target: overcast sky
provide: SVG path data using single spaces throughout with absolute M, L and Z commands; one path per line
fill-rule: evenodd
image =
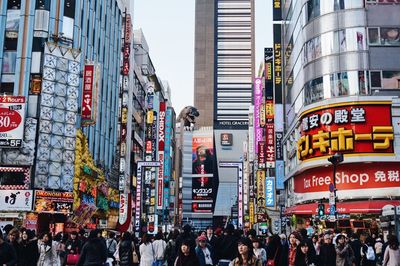
M 187 105 L 193 105 L 194 67 L 194 36 L 195 0 L 134 0 L 134 11 L 133 24 L 135 29 L 142 28 L 150 50 L 150 56 L 155 67 L 157 75 L 163 79 L 169 82 L 172 92 L 172 102 L 177 114 Z M 255 0 L 256 4 L 256 74 L 263 59 L 264 47 L 268 47 L 272 46 L 272 0 Z

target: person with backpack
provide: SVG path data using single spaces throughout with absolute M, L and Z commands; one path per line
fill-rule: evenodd
M 107 256 L 108 258 L 112 258 L 114 261 L 114 255 L 117 250 L 117 246 L 118 244 L 115 238 L 115 233 L 110 231 L 108 234 L 108 239 L 106 240 L 107 252 Z
M 371 237 L 367 237 L 361 249 L 361 266 L 376 266 L 376 252 L 373 244 L 373 240 Z
M 164 252 L 164 262 L 165 262 L 167 266 L 173 266 L 176 258 L 177 257 L 176 246 L 176 240 L 179 234 L 179 232 L 176 228 L 174 231 L 170 232 L 169 237 L 169 239 Z
M 390 235 L 388 241 L 388 245 L 384 253 L 383 262 L 382 266 L 400 266 L 400 255 L 399 242 L 396 236 L 394 235 Z

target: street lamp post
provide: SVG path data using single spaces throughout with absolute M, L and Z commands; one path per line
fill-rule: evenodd
M 336 191 L 337 193 L 336 184 L 336 168 L 339 163 L 343 162 L 344 158 L 343 154 L 337 153 L 332 156 L 328 158 L 328 160 L 333 166 L 333 186 L 334 200 L 334 204 L 333 204 L 335 212 L 334 214 L 335 218 L 336 221 L 337 219 L 337 205 L 336 207 L 337 198 Z

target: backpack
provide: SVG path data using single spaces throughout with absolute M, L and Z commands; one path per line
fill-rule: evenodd
M 366 255 L 367 260 L 369 260 L 374 261 L 375 259 L 375 253 L 372 247 L 373 246 L 368 246 L 367 252 Z

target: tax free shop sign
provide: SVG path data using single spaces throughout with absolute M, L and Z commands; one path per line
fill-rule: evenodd
M 400 180 L 400 163 L 377 162 L 375 163 L 363 163 L 341 164 L 337 166 L 336 181 L 337 194 L 339 199 L 345 199 L 370 198 L 372 194 L 375 197 L 399 196 Z M 333 172 L 332 167 L 321 167 L 308 170 L 294 177 L 294 193 L 296 203 L 311 200 L 316 200 L 329 197 L 329 185 L 334 182 L 332 178 Z
M 23 135 L 24 131 L 25 107 L 25 97 L 21 96 L 0 96 L 0 148 L 17 148 L 22 146 Z

